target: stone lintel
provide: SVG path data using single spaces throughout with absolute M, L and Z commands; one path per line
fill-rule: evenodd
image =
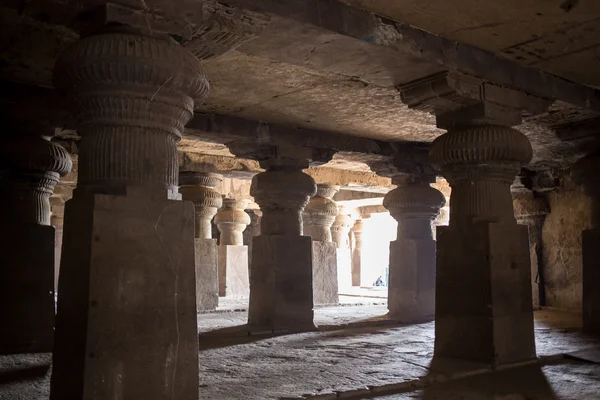
M 551 103 L 549 100 L 514 89 L 494 84 L 475 76 L 455 71 L 447 71 L 438 73 L 398 86 L 402 101 L 411 108 L 432 113 L 437 116 L 437 127 L 445 129 L 470 123 L 494 124 L 509 126 L 519 125 L 522 121 L 522 115 L 533 115 L 545 112 Z
M 246 141 L 236 141 L 228 144 L 230 151 L 237 156 L 258 161 L 261 167 L 267 169 L 277 166 L 288 166 L 303 169 L 313 166 L 321 165 L 331 160 L 334 154 L 333 150 L 306 147 L 281 143 L 275 145 L 271 144 L 264 144 Z
M 388 159 L 377 159 L 364 161 L 368 164 L 372 171 L 381 176 L 390 178 L 400 174 L 421 175 L 428 175 L 435 176 L 435 172 L 429 164 L 428 155 L 430 144 L 417 142 L 408 142 L 404 143 L 390 143 L 393 150 L 393 156 Z
M 318 27 L 376 45 L 388 47 L 392 51 L 396 51 L 441 65 L 449 69 L 480 77 L 499 86 L 517 89 L 545 98 L 562 100 L 583 108 L 600 111 L 600 92 L 596 89 L 561 78 L 531 67 L 523 66 L 516 62 L 470 45 L 453 41 L 410 25 L 395 21 L 346 4 L 340 1 L 327 1 L 327 13 L 324 17 L 322 0 L 265 0 L 258 2 L 251 0 L 228 0 L 228 4 L 256 11 L 269 13 Z

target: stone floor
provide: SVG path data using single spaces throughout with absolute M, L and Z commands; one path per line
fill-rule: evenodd
M 263 334 L 250 336 L 244 328 L 246 313 L 225 311 L 199 315 L 200 337 L 200 400 L 253 399 L 363 399 L 372 398 L 381 400 L 422 399 L 467 400 L 490 399 L 498 400 L 600 399 L 600 341 L 579 333 L 580 315 L 548 310 L 536 312 L 536 340 L 539 359 L 537 363 L 493 372 L 479 365 L 442 362 L 431 363 L 433 344 L 433 323 L 406 326 L 394 325 L 385 318 L 385 306 L 379 305 L 316 308 L 315 317 L 319 329 L 313 332 L 283 335 Z M 10 357 L 0 357 L 0 399 L 36 400 L 48 398 L 49 355 L 21 355 Z

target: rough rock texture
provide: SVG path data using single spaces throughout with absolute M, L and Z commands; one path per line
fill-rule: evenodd
M 315 305 L 330 304 L 336 304 L 339 302 L 338 289 L 338 276 L 337 255 L 335 243 L 330 242 L 316 241 L 313 240 L 312 244 L 313 264 L 313 301 Z
M 582 309 L 582 230 L 591 228 L 591 201 L 584 193 L 581 187 L 575 185 L 566 174 L 562 179 L 561 186 L 556 190 L 546 194 L 551 211 L 546 218 L 542 231 L 544 275 L 546 305 L 556 307 L 568 309 Z
M 206 311 L 215 310 L 218 305 L 219 290 L 218 273 L 218 255 L 219 253 L 216 239 L 194 239 L 195 248 L 196 282 L 196 298 L 198 311 Z
M 254 237 L 252 244 L 253 250 L 250 280 L 251 291 L 250 296 L 248 324 L 258 329 L 272 330 L 307 329 L 313 327 L 312 258 L 311 238 L 303 236 L 279 235 L 263 235 Z
M 249 298 L 249 275 L 248 252 L 248 247 L 244 245 L 220 245 L 218 249 L 218 258 L 219 272 L 218 276 L 219 296 L 223 296 L 237 298 Z

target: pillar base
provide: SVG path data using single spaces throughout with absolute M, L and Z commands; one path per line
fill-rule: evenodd
M 596 335 L 600 335 L 600 290 L 598 290 L 600 286 L 600 249 L 598 245 L 600 242 L 600 229 L 591 229 L 582 231 L 583 263 L 582 277 L 583 283 L 583 331 L 590 334 Z
M 219 249 L 216 239 L 202 239 L 194 238 L 195 254 L 196 278 L 196 302 L 198 311 L 214 311 L 218 306 L 219 289 L 218 274 L 218 261 Z
M 34 224 L 17 224 L 13 226 L 5 226 L 0 233 L 2 260 L 0 271 L 0 354 L 40 352 L 52 352 L 54 331 L 54 262 L 55 231 L 53 227 Z
M 337 267 L 337 251 L 335 243 L 319 241 L 312 241 L 313 261 L 313 300 L 315 305 L 327 305 L 339 303 Z
M 352 259 L 351 250 L 348 248 L 337 248 L 336 250 L 337 266 L 338 292 L 347 289 L 351 289 L 352 285 Z
M 509 223 L 478 222 L 462 227 L 438 227 L 436 296 L 435 357 L 446 357 L 486 363 L 494 366 L 530 360 L 536 358 L 535 349 L 529 260 L 528 234 L 527 227 Z
M 436 242 L 431 239 L 422 239 L 418 240 L 407 239 L 390 242 L 390 263 L 388 297 L 388 304 L 389 316 L 398 320 L 403 323 L 416 323 L 432 321 L 435 317 L 435 296 L 436 262 L 435 258 Z
M 248 247 L 244 245 L 221 245 L 218 250 L 219 277 L 218 281 L 219 291 L 219 296 L 223 296 L 231 298 L 248 298 L 250 293 L 248 266 Z
M 253 237 L 252 268 L 250 286 L 251 290 L 249 304 L 249 325 L 252 330 L 288 331 L 314 330 L 313 313 L 312 265 L 312 245 L 310 237 L 302 236 L 266 235 Z
M 92 398 L 97 400 L 130 399 L 165 400 L 169 399 L 198 400 L 198 342 L 195 291 L 194 246 L 194 209 L 191 203 L 153 198 L 141 194 L 137 195 L 116 196 L 96 194 L 78 196 L 66 203 L 64 234 L 64 250 L 62 254 L 51 394 L 51 400 L 78 400 Z

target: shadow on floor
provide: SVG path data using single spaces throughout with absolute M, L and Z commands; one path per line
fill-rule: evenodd
M 494 400 L 498 399 L 533 400 L 553 400 L 558 399 L 539 365 L 534 364 L 502 370 L 498 370 L 487 373 L 465 377 L 443 383 L 434 384 L 425 388 L 419 398 L 425 400 L 447 400 L 451 399 L 472 400 Z

